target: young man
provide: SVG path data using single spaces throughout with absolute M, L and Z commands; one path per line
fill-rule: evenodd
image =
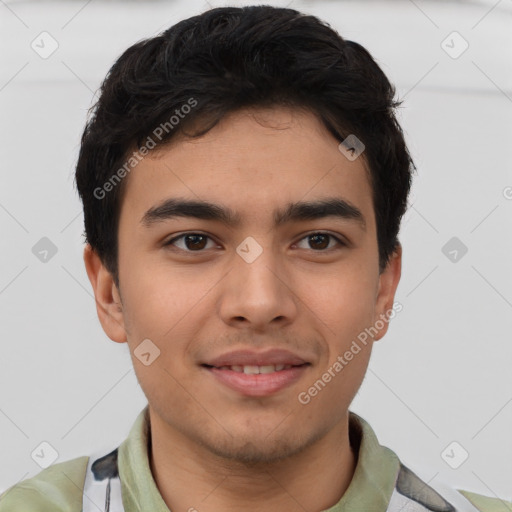
M 136 374 L 149 403 L 136 420 L 127 439 L 111 452 L 81 457 L 54 465 L 3 493 L 0 512 L 105 510 L 133 512 L 308 511 L 506 511 L 506 502 L 454 489 L 433 489 L 405 467 L 391 450 L 380 445 L 368 422 L 348 409 L 365 375 L 373 342 L 383 338 L 391 318 L 402 306 L 393 300 L 400 277 L 402 249 L 397 236 L 406 205 L 414 166 L 393 111 L 395 90 L 367 51 L 356 43 L 345 40 L 320 20 L 290 9 L 256 6 L 215 9 L 181 22 L 160 35 L 130 47 L 113 66 L 101 88 L 101 97 L 83 135 L 75 180 L 83 203 L 87 244 L 83 255 L 104 331 L 115 342 L 128 344 Z

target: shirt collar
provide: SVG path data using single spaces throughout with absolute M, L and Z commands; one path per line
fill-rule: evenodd
M 394 452 L 380 444 L 371 426 L 361 417 L 349 410 L 349 432 L 350 442 L 354 450 L 358 455 L 356 468 L 352 479 L 346 491 L 338 503 L 324 512 L 360 511 L 365 510 L 375 512 L 385 512 L 388 507 L 400 469 L 400 460 Z
M 376 436 L 369 424 L 357 414 L 349 412 L 349 431 L 350 441 L 357 456 L 357 464 L 351 483 L 338 503 L 324 512 L 332 512 L 370 510 L 377 512 L 385 512 L 393 491 L 400 466 L 399 458 L 389 449 L 380 445 Z M 148 404 L 137 417 L 126 439 L 119 446 L 118 461 L 125 512 L 144 512 L 148 510 L 155 512 L 170 512 L 157 487 L 151 471 L 148 457 L 149 417 Z

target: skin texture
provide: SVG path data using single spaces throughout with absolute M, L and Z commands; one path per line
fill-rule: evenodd
M 322 511 L 338 502 L 350 483 L 357 462 L 348 438 L 348 408 L 364 378 L 373 343 L 385 334 L 388 324 L 307 404 L 300 403 L 297 396 L 312 386 L 350 346 L 361 332 L 391 310 L 401 271 L 401 249 L 400 245 L 383 273 L 379 275 L 376 225 L 371 189 L 362 155 L 352 162 L 338 150 L 338 143 L 312 113 L 282 108 L 235 111 L 200 139 L 179 138 L 139 163 L 129 176 L 121 211 L 118 239 L 120 291 L 91 247 L 85 246 L 84 261 L 95 294 L 99 318 L 106 334 L 114 341 L 129 344 L 136 375 L 149 403 L 151 427 L 151 470 L 162 496 L 171 510 L 197 509 L 202 512 L 245 510 Z M 311 362 L 298 381 L 268 397 L 247 397 L 221 384 L 200 363 L 237 348 L 286 348 Z M 178 217 L 146 227 L 140 221 L 146 211 L 169 197 L 206 200 L 230 208 L 240 215 L 243 223 L 233 228 L 217 221 Z M 272 213 L 290 202 L 340 197 L 361 210 L 365 219 L 365 230 L 354 220 L 332 217 L 288 223 L 275 229 Z M 143 339 L 149 339 L 160 349 L 160 356 L 147 367 L 133 354 Z M 264 250 L 256 260 L 248 264 L 235 250 L 250 235 Z M 209 236 L 197 246 L 182 238 L 165 247 L 169 239 L 190 232 Z M 316 241 L 310 236 L 320 231 L 332 234 L 347 245 L 341 245 L 329 236 Z

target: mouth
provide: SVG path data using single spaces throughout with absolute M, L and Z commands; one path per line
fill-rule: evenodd
M 268 374 L 306 365 L 310 363 L 304 363 L 299 365 L 285 364 L 281 364 L 273 365 L 275 364 L 259 365 L 226 365 L 218 367 L 216 366 L 204 364 L 201 366 L 208 368 L 215 368 L 219 370 L 227 370 L 239 373 L 243 373 L 247 375 Z
M 300 379 L 312 364 L 306 362 L 299 364 L 272 364 L 250 365 L 228 365 L 216 366 L 208 364 L 200 365 L 219 383 L 242 395 L 256 397 L 262 397 L 272 395 L 277 393 L 292 385 Z

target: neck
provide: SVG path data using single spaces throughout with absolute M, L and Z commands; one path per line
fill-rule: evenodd
M 221 458 L 195 443 L 180 433 L 170 428 L 155 415 L 151 417 L 151 436 L 148 453 L 153 477 L 163 499 L 170 510 L 180 510 L 192 512 L 226 512 L 235 511 L 256 512 L 272 510 L 284 510 L 288 512 L 323 511 L 335 505 L 346 491 L 354 474 L 357 458 L 349 444 L 348 413 L 344 419 L 322 438 L 295 456 L 269 464 L 249 465 L 236 461 Z

